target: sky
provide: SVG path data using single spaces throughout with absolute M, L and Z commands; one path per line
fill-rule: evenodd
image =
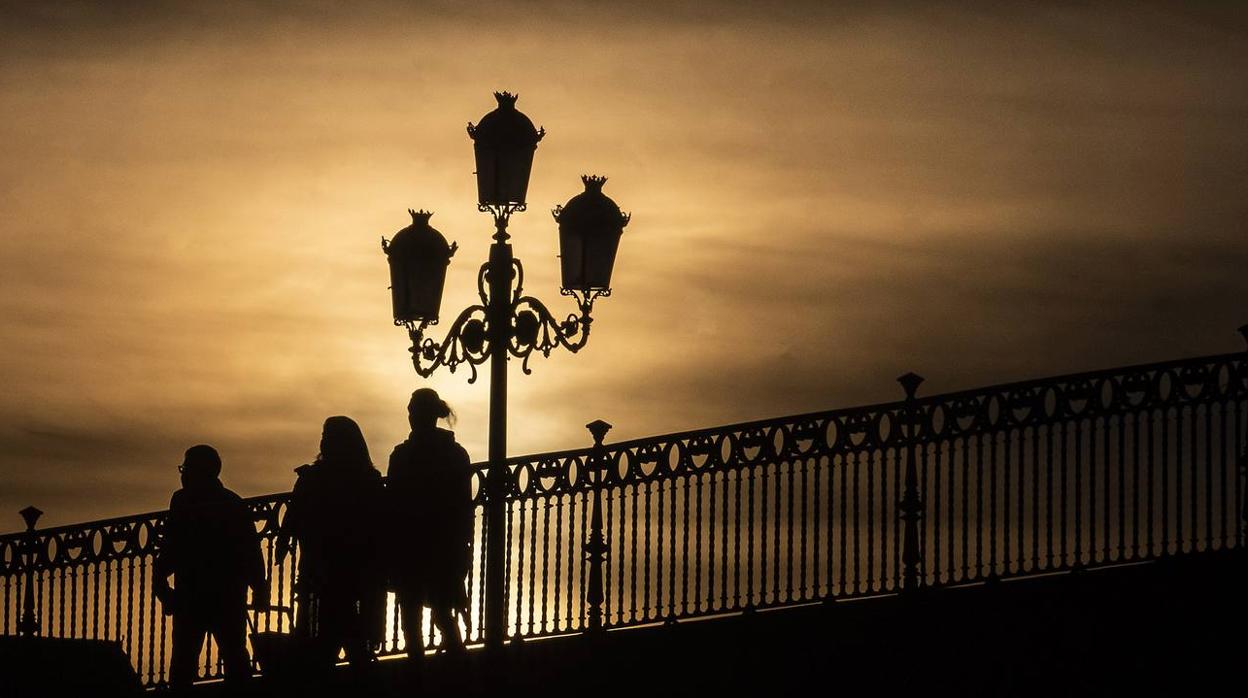
M 409 224 L 408 207 L 434 211 L 432 224 L 460 246 L 448 272 L 443 317 L 475 301 L 475 273 L 487 254 L 492 223 L 475 209 L 472 148 L 464 127 L 494 108 L 493 90 L 518 92 L 518 107 L 548 131 L 536 154 L 527 210 L 509 226 L 529 290 L 562 316 L 574 309 L 558 292 L 557 228 L 548 210 L 581 191 L 580 174 L 607 175 L 605 191 L 633 216 L 621 241 L 611 296 L 596 304 L 593 335 L 584 351 L 534 359 L 529 377 L 511 363 L 508 452 L 513 455 L 589 445 L 584 423 L 601 418 L 615 425 L 609 441 L 900 398 L 894 377 L 911 370 L 927 377 L 922 394 L 1117 365 L 1242 350 L 1235 328 L 1248 321 L 1248 10 L 1228 4 L 890 4 L 847 10 L 816 3 L 366 3 L 0 3 L 0 478 L 0 531 L 21 528 L 16 510 L 35 503 L 51 525 L 164 508 L 186 447 L 210 442 L 223 454 L 225 483 L 246 497 L 289 489 L 295 467 L 315 458 L 324 417 L 345 413 L 360 422 L 379 468 L 406 434 L 405 403 L 413 388 L 434 386 L 459 414 L 455 433 L 476 461 L 486 458 L 488 378 L 467 385 L 465 371 L 420 379 L 411 368 L 405 333 L 392 325 L 382 238 Z

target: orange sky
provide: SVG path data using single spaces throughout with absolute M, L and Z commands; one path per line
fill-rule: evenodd
M 1247 321 L 1248 15 L 1231 9 L 1121 8 L 828 10 L 821 4 L 665 5 L 662 11 L 623 9 L 621 3 L 352 3 L 282 4 L 135 3 L 120 11 L 86 3 L 0 6 L 0 467 L 0 531 L 20 527 L 2 514 L 34 502 L 53 524 L 164 507 L 184 448 L 205 441 L 222 450 L 227 484 L 246 496 L 289 488 L 293 467 L 314 458 L 323 417 L 346 413 L 360 421 L 379 465 L 405 433 L 404 404 L 420 381 L 410 368 L 405 335 L 390 324 L 386 265 L 378 240 L 408 223 L 408 207 L 434 210 L 433 224 L 461 247 L 450 268 L 443 316 L 474 300 L 474 276 L 489 243 L 490 220 L 475 211 L 471 145 L 463 127 L 492 108 L 495 88 L 519 92 L 519 108 L 549 132 L 537 151 L 528 212 L 514 217 L 510 231 L 530 289 L 562 316 L 572 305 L 557 294 L 556 228 L 548 210 L 579 191 L 581 173 L 607 174 L 606 192 L 634 216 L 622 240 L 611 297 L 598 304 L 593 338 L 583 353 L 535 360 L 531 377 L 512 368 L 510 450 L 513 454 L 588 444 L 582 424 L 600 417 L 615 424 L 612 440 L 898 397 L 893 377 L 910 369 L 928 376 L 927 392 L 1124 363 L 1239 349 L 1233 328 Z M 485 458 L 487 385 L 443 372 L 430 381 L 461 414 L 457 432 L 475 459 Z

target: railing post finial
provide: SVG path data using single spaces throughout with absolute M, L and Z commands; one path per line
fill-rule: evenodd
M 586 425 L 595 441 L 587 463 L 587 470 L 592 475 L 593 494 L 590 531 L 584 549 L 589 567 L 589 578 L 586 590 L 586 602 L 588 610 L 588 631 L 593 632 L 602 631 L 604 594 L 603 583 L 603 566 L 607 557 L 608 548 L 603 531 L 601 508 L 601 485 L 608 463 L 603 441 L 612 425 L 602 420 L 596 420 Z
M 612 425 L 602 420 L 596 420 L 586 425 L 586 428 L 590 431 L 595 443 L 595 447 L 601 447 L 606 435 L 612 427 Z
M 915 403 L 917 391 L 924 378 L 910 371 L 897 379 L 906 393 L 903 415 L 906 450 L 906 465 L 903 497 L 899 503 L 900 517 L 904 525 L 902 557 L 903 569 L 902 592 L 916 591 L 920 585 L 922 555 L 920 548 L 919 526 L 923 513 L 923 504 L 919 491 L 917 468 L 918 433 L 920 418 Z
M 37 556 L 35 527 L 43 512 L 34 506 L 28 506 L 19 512 L 26 524 L 25 578 L 22 613 L 17 629 L 20 635 L 27 636 L 36 636 L 39 632 L 39 622 L 36 612 L 34 600 L 34 569 Z
M 907 400 L 914 400 L 918 389 L 925 379 L 921 376 L 913 372 L 909 372 L 897 378 L 897 380 L 905 390 Z

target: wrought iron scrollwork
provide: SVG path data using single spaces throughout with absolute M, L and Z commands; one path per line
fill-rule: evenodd
M 522 360 L 522 370 L 526 375 L 531 373 L 528 363 L 534 351 L 538 351 L 545 357 L 549 357 L 552 350 L 560 346 L 575 353 L 587 344 L 592 319 L 591 315 L 593 300 L 610 292 L 603 291 L 575 294 L 579 313 L 571 313 L 560 322 L 542 302 L 531 296 L 520 296 L 513 302 L 511 310 L 512 333 L 508 348 L 511 354 Z M 564 290 L 564 295 L 575 295 L 571 292 Z
M 584 347 L 588 339 L 593 304 L 596 299 L 610 295 L 610 289 L 587 291 L 561 290 L 561 295 L 574 297 L 578 311 L 560 320 L 537 298 L 523 294 L 524 268 L 518 259 L 512 259 L 508 316 L 505 321 L 508 332 L 508 353 L 522 360 L 522 372 L 530 375 L 529 360 L 535 350 L 548 358 L 553 349 L 561 346 L 574 353 Z M 460 364 L 467 364 L 471 371 L 468 383 L 474 383 L 478 375 L 477 367 L 491 357 L 489 275 L 492 271 L 488 263 L 481 267 L 477 277 L 478 294 L 482 303 L 466 308 L 450 326 L 446 336 L 441 342 L 424 336 L 425 328 L 437 322 L 401 323 L 408 330 L 412 343 L 413 365 L 420 376 L 427 378 L 440 366 L 445 365 L 453 373 Z
M 440 366 L 446 365 L 453 374 L 460 364 L 467 364 L 470 370 L 469 383 L 474 383 L 477 378 L 477 366 L 485 362 L 490 354 L 488 315 L 488 282 L 489 264 L 484 264 L 479 270 L 477 277 L 478 294 L 482 302 L 465 308 L 451 325 L 444 339 L 440 342 L 424 336 L 424 331 L 433 324 L 437 324 L 437 320 L 399 323 L 407 329 L 412 343 L 410 349 L 414 368 L 421 377 L 429 378 Z
M 494 204 L 478 203 L 478 212 L 493 214 L 496 220 L 508 220 L 513 213 L 527 211 L 527 203 L 512 203 L 504 205 Z
M 468 382 L 473 384 L 477 377 L 477 366 L 485 362 L 490 353 L 486 307 L 482 305 L 472 305 L 465 309 L 451 325 L 447 335 L 440 343 L 431 338 L 424 337 L 423 333 L 428 323 L 409 323 L 407 327 L 412 344 L 409 350 L 412 354 L 413 365 L 418 374 L 428 379 L 439 366 L 445 365 L 453 374 L 460 364 L 467 364 L 471 372 Z

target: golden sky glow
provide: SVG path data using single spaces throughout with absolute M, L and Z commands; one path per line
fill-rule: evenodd
M 448 275 L 443 317 L 474 301 L 474 277 L 489 244 L 490 221 L 475 211 L 471 142 L 463 129 L 492 108 L 495 88 L 519 92 L 518 107 L 549 132 L 537 150 L 528 212 L 514 217 L 510 231 L 531 291 L 563 315 L 572 305 L 557 294 L 556 228 L 548 210 L 579 191 L 582 172 L 608 175 L 605 191 L 634 216 L 621 243 L 612 296 L 598 304 L 592 340 L 582 353 L 534 360 L 531 377 L 511 368 L 511 454 L 586 445 L 585 423 L 599 417 L 616 425 L 612 440 L 899 397 L 893 377 L 911 369 L 928 377 L 927 392 L 1130 362 L 1235 350 L 1234 328 L 1248 320 L 1248 127 L 1248 24 L 1244 12 L 1127 5 L 1118 9 L 916 10 L 901 6 L 849 13 L 810 5 L 676 5 L 652 12 L 602 4 L 308 3 L 269 10 L 252 3 L 136 3 L 123 10 L 71 3 L 0 8 L 0 518 L 0 531 L 19 527 L 3 514 L 34 502 L 50 524 L 164 507 L 184 448 L 205 441 L 222 450 L 227 484 L 246 496 L 289 488 L 293 467 L 314 458 L 323 418 L 344 413 L 360 421 L 379 467 L 405 432 L 404 404 L 420 381 L 410 367 L 405 335 L 390 324 L 386 264 L 378 241 L 408 223 L 407 207 L 434 210 L 432 224 L 461 246 Z M 487 383 L 443 372 L 430 381 L 461 414 L 457 432 L 475 459 L 485 458 Z

